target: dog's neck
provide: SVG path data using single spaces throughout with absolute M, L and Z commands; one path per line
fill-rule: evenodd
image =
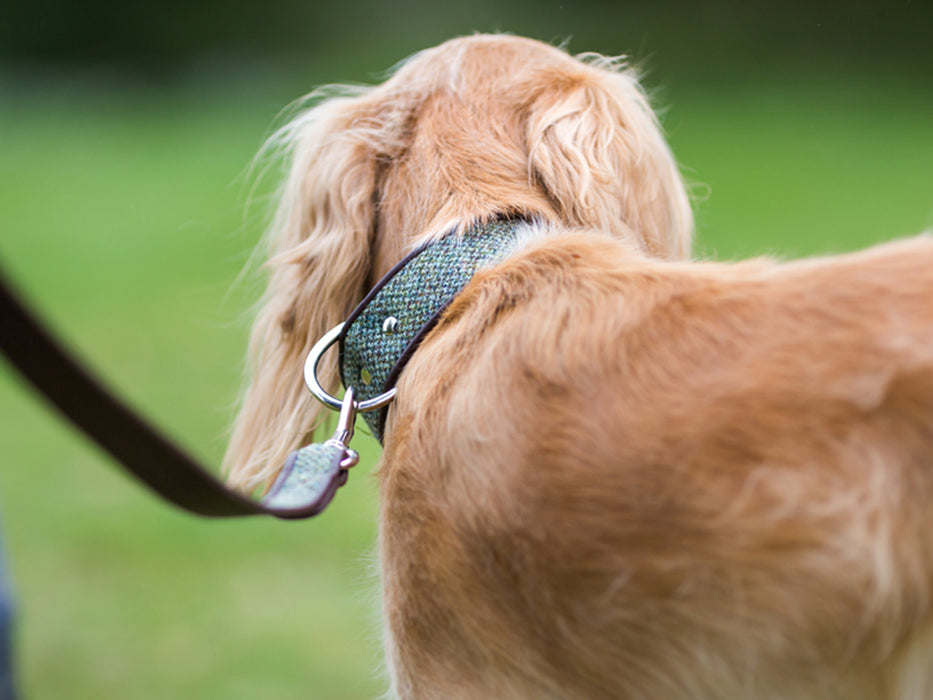
M 501 219 L 474 226 L 462 234 L 451 233 L 438 240 L 419 247 L 391 270 L 375 285 L 346 321 L 340 337 L 340 366 L 344 386 L 353 386 L 357 401 L 367 400 L 391 389 L 420 343 L 441 317 L 442 313 L 478 270 L 501 261 L 516 247 L 518 230 L 527 223 L 520 219 Z M 382 442 L 387 408 L 363 414 L 375 437 Z

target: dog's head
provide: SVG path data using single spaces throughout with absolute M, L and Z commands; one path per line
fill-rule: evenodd
M 322 414 L 302 382 L 303 360 L 313 342 L 346 317 L 371 285 L 419 241 L 499 215 L 516 214 L 557 226 L 591 229 L 623 239 L 652 257 L 681 258 L 689 254 L 693 223 L 687 196 L 678 169 L 633 71 L 618 62 L 595 55 L 576 57 L 537 41 L 507 36 L 474 36 L 450 41 L 409 58 L 385 83 L 372 88 L 332 91 L 275 135 L 291 163 L 270 235 L 269 286 L 251 338 L 252 376 L 225 460 L 231 484 L 246 490 L 274 477 L 289 451 L 312 433 Z M 333 357 L 320 373 L 333 390 L 339 381 Z

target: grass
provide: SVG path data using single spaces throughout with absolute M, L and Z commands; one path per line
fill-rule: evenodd
M 41 698 L 349 698 L 374 697 L 383 690 L 374 559 L 375 482 L 368 474 L 379 454 L 371 443 L 363 446 L 363 461 L 324 516 L 308 523 L 283 523 L 270 520 L 204 521 L 177 512 L 153 499 L 68 429 L 4 365 L 0 370 L 0 435 L 5 463 L 0 472 L 0 514 L 19 611 L 17 641 L 19 681 L 25 696 Z M 281 104 L 251 97 L 143 97 L 32 98 L 0 108 L 0 257 L 7 272 L 17 279 L 49 320 L 110 383 L 202 460 L 217 465 L 237 391 L 248 324 L 246 311 L 259 292 L 255 282 L 235 283 L 261 228 L 256 217 L 243 217 L 244 170 Z M 856 248 L 933 226 L 933 128 L 930 96 L 902 85 L 847 82 L 673 87 L 663 97 L 672 106 L 666 120 L 674 149 L 696 186 L 701 255 L 732 259 L 762 253 L 791 256 Z

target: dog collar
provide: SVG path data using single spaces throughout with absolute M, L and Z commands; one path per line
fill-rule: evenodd
M 292 513 L 320 513 L 347 478 L 347 470 L 358 462 L 358 454 L 349 447 L 357 412 L 362 413 L 374 436 L 382 443 L 388 405 L 395 396 L 395 383 L 406 364 L 443 312 L 479 269 L 502 260 L 514 246 L 520 221 L 498 220 L 476 226 L 461 235 L 451 233 L 414 251 L 382 278 L 344 322 L 326 334 L 312 348 L 305 365 L 305 381 L 315 397 L 330 407 L 341 409 L 334 436 L 323 443 L 313 443 L 291 453 L 263 501 L 264 506 Z M 318 363 L 323 353 L 338 340 L 340 348 L 340 370 L 346 391 L 342 401 L 325 392 L 316 377 Z
M 392 390 L 401 372 L 423 339 L 438 321 L 443 312 L 479 269 L 501 261 L 513 247 L 521 220 L 502 219 L 475 226 L 461 235 L 451 233 L 436 241 L 423 245 L 407 256 L 379 281 L 347 319 L 339 336 L 341 377 L 344 385 L 353 388 L 357 402 L 371 401 Z M 376 439 L 382 442 L 388 406 L 363 414 Z

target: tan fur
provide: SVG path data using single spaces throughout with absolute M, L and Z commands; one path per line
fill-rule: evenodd
M 479 36 L 451 41 L 411 58 L 384 85 L 326 101 L 298 118 L 284 133 L 293 163 L 273 233 L 270 287 L 254 336 L 252 379 L 229 451 L 231 482 L 247 490 L 275 475 L 287 451 L 308 437 L 321 414 L 304 395 L 302 356 L 415 242 L 502 212 L 535 218 L 528 241 L 503 263 L 480 273 L 454 302 L 400 377 L 380 467 L 380 542 L 387 649 L 394 691 L 404 698 L 927 698 L 933 690 L 930 599 L 933 558 L 933 240 L 922 237 L 846 256 L 783 264 L 762 260 L 729 265 L 687 262 L 692 222 L 682 181 L 632 71 L 595 56 L 580 60 L 525 38 Z

